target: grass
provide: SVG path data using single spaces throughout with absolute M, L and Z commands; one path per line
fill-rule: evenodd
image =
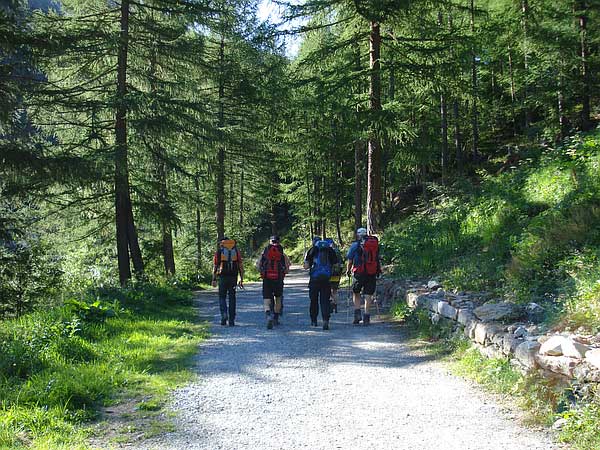
M 142 413 L 156 413 L 162 407 L 170 390 L 193 378 L 193 373 L 188 369 L 200 341 L 206 337 L 206 325 L 199 322 L 189 292 L 168 287 L 147 284 L 124 289 L 107 289 L 96 291 L 88 298 L 71 302 L 67 306 L 46 312 L 37 312 L 15 320 L 0 323 L 0 345 L 3 356 L 0 365 L 0 448 L 37 448 L 42 449 L 87 448 L 87 440 L 93 432 L 89 425 L 100 417 L 100 413 L 105 406 L 118 404 L 132 398 L 143 398 L 136 409 Z M 96 305 L 91 311 L 86 305 Z

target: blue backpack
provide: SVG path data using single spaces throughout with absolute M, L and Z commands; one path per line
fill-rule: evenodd
M 330 279 L 332 272 L 332 265 L 329 259 L 329 254 L 330 244 L 324 240 L 320 240 L 315 243 L 316 253 L 310 273 L 310 277 L 315 280 L 324 281 Z

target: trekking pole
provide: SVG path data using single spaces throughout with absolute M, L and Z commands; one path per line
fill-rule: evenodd
M 348 286 L 347 299 L 346 318 L 346 323 L 349 323 L 350 300 L 351 294 L 351 283 L 350 285 L 351 280 L 350 275 L 347 276 L 348 280 Z

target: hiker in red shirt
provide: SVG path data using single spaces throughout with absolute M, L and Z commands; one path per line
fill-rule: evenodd
M 284 253 L 283 248 L 280 243 L 279 236 L 275 235 L 270 238 L 269 244 L 264 250 L 258 262 L 257 266 L 263 280 L 262 293 L 263 294 L 264 308 L 267 321 L 267 329 L 272 329 L 274 325 L 279 325 L 279 319 L 282 308 L 282 301 L 284 281 L 285 274 L 289 271 L 289 260 Z

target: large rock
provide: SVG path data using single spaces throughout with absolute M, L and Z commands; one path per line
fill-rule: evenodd
M 536 357 L 536 361 L 539 365 L 541 367 L 552 372 L 560 374 L 570 378 L 572 378 L 574 374 L 574 370 L 578 363 L 577 359 L 564 356 L 549 356 L 538 354 Z
M 430 280 L 427 284 L 427 288 L 433 290 L 437 289 L 443 286 L 436 280 Z
M 444 317 L 445 317 L 452 320 L 456 320 L 457 316 L 457 310 L 448 303 L 446 302 L 439 302 L 438 305 L 438 313 Z
M 595 349 L 590 350 L 586 353 L 585 358 L 586 362 L 591 366 L 597 369 L 600 369 L 600 347 Z
M 490 323 L 478 322 L 475 327 L 474 334 L 474 338 L 477 343 L 484 345 L 494 339 L 498 341 L 498 340 L 502 338 L 496 339 L 495 336 L 502 333 L 503 327 L 496 323 Z
M 553 336 L 548 339 L 544 342 L 542 344 L 539 351 L 541 355 L 552 356 L 563 356 L 562 346 L 563 336 Z
M 535 341 L 525 341 L 518 345 L 515 350 L 515 357 L 526 369 L 530 370 L 536 368 L 537 364 L 535 357 L 540 347 L 539 343 Z
M 583 359 L 590 348 L 585 345 L 575 341 L 566 336 L 557 335 L 549 338 L 541 345 L 540 352 L 541 355 L 550 356 L 565 356 L 570 358 Z
M 503 349 L 503 353 L 508 356 L 514 354 L 516 347 L 522 343 L 523 341 L 522 339 L 514 337 L 510 334 L 505 334 L 503 338 L 503 343 L 502 347 Z
M 545 316 L 545 309 L 537 303 L 532 302 L 527 305 L 525 309 L 526 315 L 527 315 L 527 319 L 531 322 L 537 323 L 542 322 Z
M 522 307 L 508 302 L 501 302 L 499 303 L 488 303 L 474 309 L 474 313 L 481 321 L 485 322 L 496 321 L 500 322 L 517 319 L 521 317 L 523 313 Z
M 426 308 L 431 311 L 435 313 L 439 312 L 438 311 L 438 305 L 439 299 L 437 296 L 433 295 L 428 295 L 426 300 L 425 301 Z
M 457 317 L 457 321 L 462 325 L 466 327 L 469 323 L 475 320 L 475 316 L 471 310 L 467 309 L 460 309 L 458 312 Z
M 407 305 L 411 308 L 416 308 L 418 305 L 418 301 L 419 295 L 415 292 L 408 292 L 406 295 L 406 301 Z

